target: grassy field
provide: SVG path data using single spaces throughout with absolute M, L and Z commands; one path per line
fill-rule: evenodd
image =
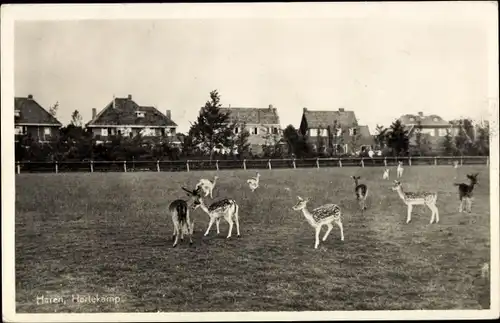
M 458 181 L 464 181 L 466 172 L 479 172 L 479 184 L 476 188 L 472 214 L 458 213 L 458 193 L 453 185 L 455 169 L 449 167 L 422 166 L 405 169 L 403 184 L 406 190 L 434 190 L 438 191 L 439 225 L 429 225 L 430 211 L 424 207 L 415 207 L 412 222 L 406 225 L 406 206 L 390 188 L 392 181 L 383 181 L 381 168 L 341 168 L 261 171 L 261 186 L 253 195 L 244 182 L 254 171 L 223 171 L 214 192 L 214 199 L 231 196 L 240 204 L 241 236 L 226 240 L 228 225 L 221 220 L 221 235 L 216 237 L 215 226 L 209 237 L 203 237 L 209 217 L 200 210 L 194 211 L 195 226 L 194 243 L 191 247 L 186 240 L 173 250 L 171 241 L 172 223 L 166 211 L 171 200 L 186 197 L 180 186 L 193 187 L 199 178 L 212 178 L 215 172 L 168 173 L 44 174 L 16 175 L 16 312 L 100 312 L 263 311 L 442 309 L 474 309 L 489 308 L 489 285 L 479 277 L 481 264 L 489 261 L 490 239 L 489 170 L 482 166 L 460 168 Z M 344 225 L 345 241 L 341 242 L 337 226 L 317 250 L 313 249 L 314 232 L 301 213 L 292 210 L 297 195 L 311 198 L 310 209 L 328 202 L 340 204 L 345 215 Z M 369 187 L 368 210 L 362 215 L 355 200 L 351 175 L 358 175 Z M 119 303 L 72 303 L 71 294 L 121 297 Z M 66 297 L 67 304 L 37 305 L 36 298 L 41 295 Z

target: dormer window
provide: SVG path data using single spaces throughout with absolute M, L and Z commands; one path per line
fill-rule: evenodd
M 20 117 L 20 110 L 16 109 L 15 109 L 14 113 L 15 117 Z
M 433 120 L 434 122 L 438 122 L 440 120 L 436 117 L 434 117 Z
M 139 118 L 144 118 L 145 116 L 145 112 L 143 111 L 136 111 L 135 114 L 136 112 L 136 117 Z
M 414 117 L 410 117 L 409 121 L 410 119 L 410 122 L 415 122 L 415 118 Z

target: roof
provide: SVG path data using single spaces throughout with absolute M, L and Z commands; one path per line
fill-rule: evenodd
M 265 108 L 243 107 L 221 107 L 220 110 L 221 112 L 225 113 L 229 112 L 230 122 L 242 123 L 251 124 L 279 124 L 280 122 L 278 114 L 276 108 Z
M 303 115 L 306 119 L 307 124 L 308 128 L 320 128 L 325 129 L 329 126 L 334 125 L 335 121 L 339 124 L 343 126 L 350 126 L 356 124 L 357 122 L 354 111 L 311 111 L 304 108 Z
M 99 113 L 98 113 L 94 119 L 87 123 L 87 126 L 111 125 L 115 125 L 132 126 L 130 125 L 163 127 L 170 126 L 177 126 L 177 124 L 154 107 L 150 106 L 140 106 L 130 98 L 115 98 Z M 136 111 L 140 111 L 145 112 L 144 117 L 137 117 Z
M 62 126 L 62 123 L 60 122 L 46 110 L 29 95 L 28 97 L 15 97 L 15 110 L 19 111 L 20 116 L 15 118 L 15 124 L 37 124 L 51 126 Z
M 450 123 L 439 116 L 437 115 L 431 115 L 425 116 L 422 114 L 406 114 L 402 116 L 399 119 L 403 125 L 417 125 L 419 121 L 421 126 L 450 126 Z
M 374 140 L 370 133 L 369 128 L 369 127 L 365 125 L 360 125 L 362 126 L 358 126 L 359 139 L 359 143 L 363 145 L 372 145 L 374 144 Z

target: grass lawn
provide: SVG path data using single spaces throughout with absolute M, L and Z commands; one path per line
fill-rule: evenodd
M 213 198 L 232 197 L 239 203 L 241 237 L 236 237 L 236 227 L 231 240 L 226 240 L 228 225 L 221 220 L 221 236 L 216 236 L 215 224 L 209 236 L 203 237 L 209 218 L 200 208 L 191 214 L 195 221 L 194 244 L 190 247 L 187 240 L 172 248 L 172 223 L 166 209 L 173 199 L 186 197 L 180 186 L 193 187 L 199 178 L 212 178 L 215 172 L 165 173 L 136 173 L 24 174 L 16 175 L 16 312 L 127 312 L 260 311 L 462 309 L 489 309 L 489 285 L 479 277 L 482 264 L 489 261 L 490 248 L 489 171 L 485 166 L 460 167 L 458 180 L 454 180 L 455 169 L 444 166 L 406 167 L 403 182 L 404 190 L 437 190 L 440 224 L 429 225 L 430 210 L 422 206 L 415 207 L 411 224 L 406 224 L 406 207 L 395 192 L 389 190 L 393 181 L 382 181 L 382 168 L 334 168 L 261 171 L 261 186 L 252 194 L 244 182 L 254 171 L 220 171 Z M 314 232 L 301 213 L 292 210 L 297 195 L 311 198 L 310 209 L 326 203 L 336 203 L 343 208 L 345 242 L 340 241 L 339 229 L 335 226 L 327 240 L 314 250 Z M 465 173 L 480 172 L 472 213 L 458 213 L 458 193 L 453 181 L 465 181 Z M 358 175 L 369 188 L 368 210 L 362 215 L 355 200 L 352 175 Z M 71 294 L 121 297 L 119 303 L 72 303 Z M 36 298 L 41 295 L 66 297 L 67 304 L 37 305 Z

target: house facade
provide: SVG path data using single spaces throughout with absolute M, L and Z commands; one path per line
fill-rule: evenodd
M 236 124 L 237 126 L 234 131 L 237 134 L 245 129 L 249 132 L 248 142 L 250 145 L 251 152 L 255 154 L 262 154 L 262 146 L 278 144 L 282 138 L 282 131 L 279 116 L 276 108 L 269 104 L 268 108 L 240 107 L 221 107 L 220 111 L 224 113 L 228 113 L 230 122 Z
M 98 113 L 94 107 L 92 110 L 92 120 L 85 125 L 91 130 L 95 139 L 99 142 L 104 142 L 110 140 L 110 137 L 119 135 L 123 136 L 134 137 L 140 133 L 144 137 L 159 137 L 171 140 L 175 144 L 178 140 L 176 134 L 177 124 L 171 118 L 171 111 L 167 109 L 165 115 L 152 106 L 139 106 L 132 98 L 132 94 L 125 98 L 115 98 Z
M 347 111 L 341 107 L 338 111 L 315 111 L 304 108 L 299 129 L 300 134 L 307 137 L 315 150 L 322 152 L 331 147 L 336 154 L 355 154 L 367 150 L 372 149 L 374 145 L 374 141 L 370 133 L 368 126 L 358 124 L 354 111 Z
M 36 101 L 31 94 L 26 97 L 14 97 L 15 105 L 14 117 L 15 133 L 15 141 L 19 141 L 22 136 L 28 135 L 33 139 L 41 143 L 55 141 L 58 136 L 58 131 L 62 124 Z
M 454 137 L 458 134 L 460 127 L 458 124 L 444 120 L 444 119 L 437 115 L 424 115 L 421 111 L 416 114 L 405 114 L 398 119 L 408 132 L 410 141 L 410 145 L 416 144 L 417 134 L 421 134 L 420 138 L 428 144 L 432 151 L 438 152 L 442 150 L 444 138 L 450 131 L 450 135 Z

